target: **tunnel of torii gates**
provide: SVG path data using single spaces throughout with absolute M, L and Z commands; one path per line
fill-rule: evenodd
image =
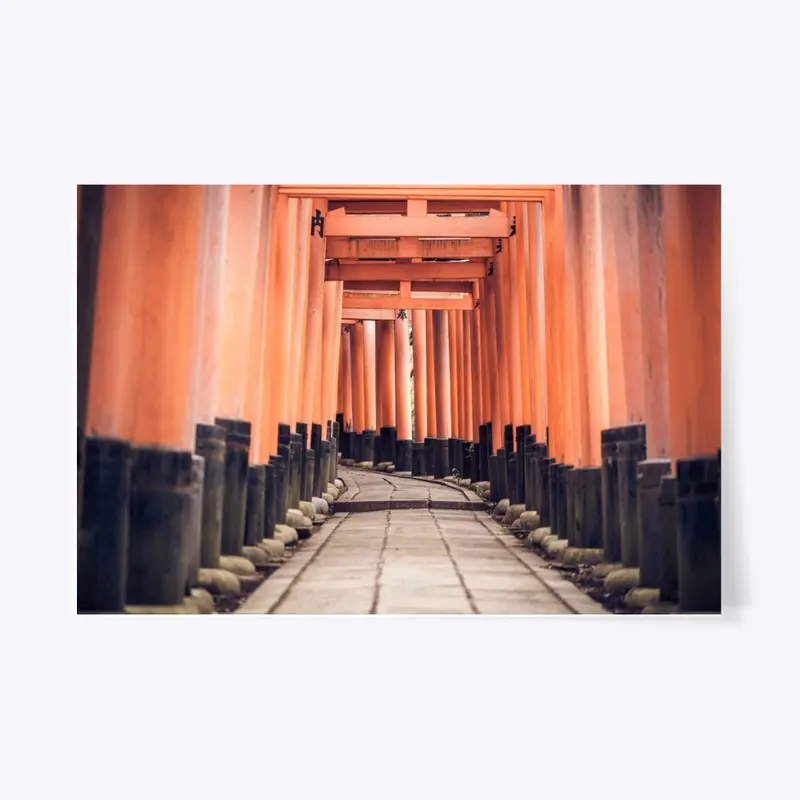
M 290 507 L 323 493 L 340 463 L 393 462 L 396 471 L 490 481 L 493 502 L 506 498 L 540 512 L 543 525 L 585 547 L 603 547 L 606 561 L 638 566 L 642 527 L 676 528 L 682 567 L 682 608 L 719 608 L 721 393 L 721 195 L 719 186 L 202 186 L 78 186 L 78 510 L 80 587 L 84 586 L 84 607 L 105 610 L 178 602 L 185 588 L 175 570 L 218 566 L 220 558 L 270 535 Z M 254 533 L 248 497 L 260 485 L 263 519 Z M 102 548 L 91 536 L 105 529 Z

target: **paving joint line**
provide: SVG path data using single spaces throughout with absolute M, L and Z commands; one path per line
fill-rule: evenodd
M 350 512 L 347 512 L 330 531 L 325 540 L 315 551 L 305 564 L 291 580 L 277 599 L 266 613 L 271 614 L 275 612 L 286 599 L 299 580 L 302 575 L 325 548 L 342 523 L 350 516 Z M 269 578 L 279 574 L 280 570 L 278 570 Z
M 389 529 L 391 522 L 391 507 L 386 511 L 386 522 L 385 526 L 382 546 L 378 562 L 378 568 L 375 581 L 375 590 L 372 604 L 368 613 L 373 615 L 377 613 L 381 587 L 382 587 L 381 581 L 385 560 L 385 554 L 388 544 Z M 387 480 L 392 487 L 389 498 L 390 502 L 392 496 L 396 490 L 396 486 Z
M 563 605 L 573 614 L 579 615 L 580 613 L 551 586 L 540 577 L 536 570 L 532 569 L 529 564 L 519 557 L 517 553 L 507 544 L 501 536 L 494 531 L 474 512 L 472 512 L 475 519 L 521 564 L 534 576 L 539 583 L 543 586 Z
M 435 515 L 434 510 L 429 507 L 429 512 L 433 520 L 435 527 L 455 571 L 463 590 L 465 593 L 473 613 L 481 614 L 474 599 L 464 580 L 463 576 L 452 554 L 449 544 L 444 536 L 439 522 Z

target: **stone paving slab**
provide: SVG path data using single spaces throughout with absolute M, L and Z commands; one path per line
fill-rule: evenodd
M 520 614 L 530 615 L 579 614 L 609 613 L 556 572 L 483 511 L 426 508 L 390 508 L 355 513 L 341 510 L 348 507 L 338 500 L 335 513 L 303 548 L 257 589 L 236 613 L 265 614 Z M 400 502 L 435 493 L 440 501 L 458 503 L 467 493 L 461 487 L 365 471 L 341 470 L 340 475 L 347 486 L 342 498 Z

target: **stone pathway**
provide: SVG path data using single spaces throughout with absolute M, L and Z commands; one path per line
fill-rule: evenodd
M 587 614 L 608 613 L 524 546 L 484 511 L 437 508 L 438 503 L 471 502 L 476 497 L 466 490 L 427 481 L 377 473 L 340 469 L 340 475 L 348 487 L 341 500 L 366 500 L 387 505 L 387 501 L 413 500 L 425 502 L 429 506 L 349 513 L 338 511 L 319 532 L 247 600 L 237 613 L 271 614 Z

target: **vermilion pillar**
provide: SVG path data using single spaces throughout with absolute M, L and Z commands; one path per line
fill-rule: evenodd
M 448 438 L 452 436 L 450 369 L 448 323 L 448 311 L 433 311 L 433 317 L 435 356 L 437 437 L 442 438 Z
M 486 301 L 484 289 L 484 281 L 473 281 L 473 295 L 476 301 L 476 307 L 472 313 L 474 334 L 473 357 L 474 365 L 473 378 L 479 388 L 476 397 L 480 402 L 472 406 L 477 412 L 477 420 L 475 424 L 475 434 L 478 435 L 479 425 L 491 420 L 491 396 L 488 378 L 488 368 L 485 350 L 485 339 L 483 331 L 485 316 Z
M 377 428 L 396 425 L 395 348 L 394 323 L 390 320 L 382 320 L 376 323 L 376 350 L 377 404 L 380 413 L 377 423 Z
M 194 349 L 205 190 L 204 186 L 106 186 L 97 287 L 87 423 L 88 433 L 131 440 L 136 443 L 194 449 L 193 391 Z
M 308 295 L 306 321 L 306 333 L 305 353 L 303 361 L 303 380 L 301 391 L 299 420 L 310 424 L 314 422 L 321 423 L 328 418 L 322 407 L 323 383 L 335 384 L 334 371 L 338 361 L 332 360 L 329 352 L 327 358 L 323 358 L 324 346 L 323 328 L 324 324 L 325 266 L 325 239 L 316 232 L 310 238 Z M 331 345 L 337 343 L 339 326 L 335 324 L 335 309 L 333 307 L 326 334 Z M 313 212 L 319 211 L 323 216 L 327 209 L 327 201 L 315 199 L 313 203 Z M 335 292 L 335 286 L 328 292 Z
M 547 372 L 546 345 L 546 327 L 547 311 L 545 305 L 544 278 L 544 251 L 542 213 L 542 203 L 527 203 L 522 213 L 525 219 L 526 240 L 528 256 L 527 283 L 528 309 L 528 331 L 531 371 L 530 378 L 531 384 L 532 426 L 540 441 L 545 439 L 547 425 L 547 405 L 546 376 Z
M 510 397 L 510 417 L 507 421 L 521 426 L 525 421 L 523 413 L 524 401 L 523 388 L 523 366 L 520 327 L 520 296 L 524 297 L 523 284 L 519 281 L 516 248 L 517 240 L 516 235 L 504 241 L 504 250 L 501 256 L 504 280 L 504 321 L 506 326 L 508 362 L 507 366 Z M 507 211 L 509 219 L 509 229 L 515 214 L 515 204 L 509 202 Z M 504 252 L 507 245 L 508 253 Z
M 662 190 L 663 204 L 663 234 L 666 268 L 666 297 L 669 347 L 670 455 L 673 461 L 690 456 L 714 455 L 721 446 L 721 349 L 720 326 L 721 292 L 721 191 L 719 186 L 663 186 Z
M 289 419 L 293 422 L 300 418 L 301 409 L 300 396 L 309 390 L 305 379 L 311 367 L 304 363 L 305 344 L 307 336 L 308 322 L 307 318 L 310 256 L 310 228 L 312 212 L 312 200 L 303 197 L 299 204 L 296 233 L 295 248 L 291 262 L 295 275 L 292 300 L 290 375 L 288 387 L 289 401 Z
M 246 417 L 247 405 L 248 373 L 251 349 L 258 346 L 259 341 L 253 341 L 253 319 L 257 312 L 256 280 L 257 282 L 259 240 L 264 194 L 263 187 L 252 185 L 237 185 L 230 188 L 221 312 L 217 395 L 215 414 L 219 416 L 244 419 L 253 422 L 252 417 Z
M 377 423 L 376 384 L 376 328 L 374 320 L 365 320 L 363 324 L 364 336 L 364 374 L 365 396 L 365 429 L 375 430 Z
M 459 346 L 456 321 L 456 311 L 450 310 L 447 314 L 449 364 L 450 368 L 450 401 L 451 435 L 455 437 L 460 436 L 459 386 L 458 351 Z
M 473 381 L 473 371 L 472 316 L 473 312 L 461 311 L 461 328 L 463 332 L 463 355 L 462 360 L 463 368 L 462 373 L 463 379 L 462 383 L 463 403 L 462 426 L 462 436 L 468 441 L 476 441 L 474 420 L 475 390 L 476 385 Z
M 409 321 L 407 316 L 396 319 L 394 323 L 395 380 L 396 394 L 396 423 L 398 440 L 411 440 L 411 391 L 410 387 L 411 355 L 411 347 L 409 341 Z
M 499 375 L 501 371 L 498 350 L 500 336 L 499 325 L 496 320 L 495 305 L 497 280 L 496 275 L 484 280 L 481 298 L 482 318 L 483 350 L 485 360 L 483 377 L 488 383 L 490 413 L 484 421 L 489 421 L 493 423 L 492 428 L 493 450 L 503 447 L 503 427 L 504 423 L 503 408 L 501 402 L 501 388 Z
M 336 378 L 337 372 L 334 366 L 340 362 L 339 349 L 343 343 L 339 334 L 341 327 L 343 285 L 341 281 L 325 282 L 324 297 L 321 385 L 319 396 L 319 417 L 315 416 L 314 421 L 320 422 L 334 419 L 337 412 L 336 403 Z
M 341 408 L 344 418 L 344 430 L 353 430 L 353 383 L 351 349 L 352 335 L 350 326 L 345 326 L 341 334 L 341 363 L 342 367 L 340 377 L 342 400 L 342 404 Z
M 264 186 L 260 224 L 256 274 L 253 289 L 254 298 L 251 325 L 251 342 L 247 372 L 247 392 L 244 418 L 252 421 L 252 434 L 250 452 L 251 462 L 262 463 L 267 461 L 270 453 L 266 446 L 267 422 L 265 414 L 266 396 L 270 392 L 269 377 L 272 359 L 268 326 L 268 302 L 271 264 L 270 257 L 273 242 L 272 223 L 277 197 L 277 186 Z
M 366 428 L 365 419 L 366 396 L 365 379 L 365 367 L 364 324 L 357 323 L 350 328 L 351 344 L 352 374 L 353 378 L 352 391 L 353 413 L 353 430 L 360 433 Z
M 427 410 L 428 436 L 433 437 L 438 436 L 437 410 L 437 400 L 438 390 L 436 385 L 435 354 L 435 341 L 433 323 L 433 311 L 427 310 L 426 315 L 426 339 L 427 355 L 426 359 L 427 379 L 427 397 L 428 401 Z
M 428 436 L 427 348 L 427 335 L 426 312 L 422 310 L 413 310 L 412 316 L 413 355 L 414 369 L 414 435 L 416 441 L 421 441 Z

